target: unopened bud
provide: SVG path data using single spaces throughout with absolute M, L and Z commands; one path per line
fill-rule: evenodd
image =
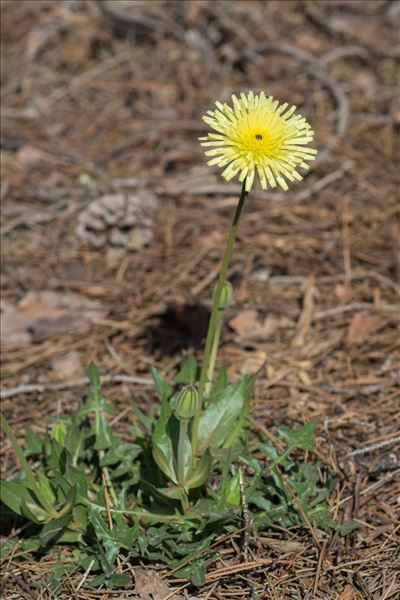
M 231 305 L 233 297 L 233 290 L 232 286 L 229 281 L 225 280 L 221 291 L 220 299 L 218 308 L 221 310 L 225 310 L 226 309 Z M 216 291 L 217 287 L 216 289 L 215 287 L 213 296 L 215 297 Z
M 197 391 L 194 386 L 186 386 L 180 393 L 175 403 L 174 411 L 177 418 L 179 419 L 188 420 L 192 418 L 195 414 L 198 408 L 199 401 Z

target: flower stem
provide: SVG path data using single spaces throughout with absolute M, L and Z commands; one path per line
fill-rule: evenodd
M 239 223 L 247 193 L 245 189 L 246 178 L 243 182 L 241 193 L 235 213 L 223 258 L 210 317 L 202 367 L 201 372 L 198 392 L 199 398 L 199 406 L 194 418 L 192 428 L 192 443 L 193 455 L 196 451 L 199 422 L 200 417 L 203 406 L 203 398 L 209 370 L 209 366 L 213 340 L 215 335 L 215 330 L 222 289 L 224 285 L 225 279 L 238 229 Z
M 219 308 L 216 319 L 214 335 L 213 337 L 209 363 L 207 373 L 207 380 L 205 386 L 205 393 L 208 394 L 210 393 L 214 371 L 215 367 L 219 344 L 223 322 L 223 309 Z
M 187 432 L 188 426 L 188 420 L 182 419 L 179 424 L 179 436 L 178 445 L 177 460 L 178 482 L 181 486 L 184 484 L 185 476 L 185 440 Z
M 185 447 L 186 437 L 188 429 L 189 420 L 185 419 L 180 419 L 179 428 L 179 434 L 177 456 L 177 470 L 178 482 L 182 490 L 182 494 L 181 501 L 183 512 L 186 513 L 189 508 L 189 504 L 187 492 L 184 486 L 186 473 L 185 472 Z

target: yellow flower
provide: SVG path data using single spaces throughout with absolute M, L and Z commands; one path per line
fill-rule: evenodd
M 296 169 L 300 167 L 304 169 L 309 168 L 305 161 L 314 159 L 318 151 L 307 146 L 313 139 L 314 133 L 305 118 L 295 113 L 296 106 L 289 108 L 287 103 L 281 105 L 271 97 L 266 97 L 263 91 L 257 96 L 251 91 L 246 94 L 242 93 L 239 99 L 232 94 L 233 107 L 216 101 L 217 110 L 208 112 L 202 119 L 218 133 L 210 133 L 205 137 L 200 138 L 201 145 L 214 147 L 204 153 L 213 157 L 207 164 L 226 168 L 221 175 L 228 181 L 238 174 L 240 182 L 246 179 L 245 188 L 248 193 L 253 185 L 255 173 L 257 169 L 262 189 L 274 188 L 278 184 L 285 190 L 289 189 L 286 180 L 290 182 L 303 179 Z

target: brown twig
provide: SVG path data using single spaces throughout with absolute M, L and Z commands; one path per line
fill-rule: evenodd
M 396 444 L 400 444 L 400 435 L 399 435 L 375 444 L 370 445 L 353 451 L 346 454 L 346 457 L 350 457 L 359 455 L 363 455 Z
M 314 597 L 316 597 L 321 573 L 321 569 L 324 558 L 328 540 L 324 540 L 324 541 L 321 548 L 319 553 L 317 566 L 316 573 L 314 581 L 313 589 L 313 593 Z
M 19 577 L 11 571 L 8 574 L 15 582 L 17 584 L 25 598 L 27 598 L 31 600 L 38 600 L 38 596 L 34 594 L 30 586 Z
M 107 482 L 105 474 L 103 472 L 103 477 L 104 495 L 107 513 L 109 527 L 110 531 L 113 529 L 113 523 L 112 516 L 110 508 L 110 503 L 108 489 L 108 482 Z
M 325 67 L 330 63 L 339 59 L 343 58 L 352 57 L 356 57 L 365 60 L 369 58 L 370 52 L 365 48 L 361 46 L 350 45 L 348 46 L 340 46 L 336 47 L 322 55 L 318 60 L 319 63 Z
M 351 220 L 351 216 L 349 208 L 350 200 L 350 196 L 346 194 L 343 198 L 342 213 L 342 233 L 343 253 L 343 257 L 344 271 L 345 275 L 344 284 L 346 293 L 347 295 L 350 291 L 352 275 L 351 270 L 350 245 L 350 234 L 349 227 Z
M 334 308 L 321 311 L 314 313 L 313 320 L 319 320 L 343 314 L 349 312 L 364 310 L 368 310 L 378 312 L 399 313 L 399 307 L 395 305 L 383 305 L 377 306 L 372 303 L 354 303 L 340 306 Z
M 82 588 L 87 579 L 94 564 L 95 560 L 94 557 L 90 562 L 79 583 L 76 589 L 78 591 Z
M 315 282 L 313 274 L 309 278 L 306 284 L 305 289 L 303 303 L 303 307 L 299 319 L 298 318 L 296 333 L 292 341 L 292 346 L 296 348 L 304 346 L 306 338 L 312 323 L 312 317 L 314 309 L 314 296 L 316 291 L 314 286 Z
M 238 470 L 239 476 L 239 484 L 241 501 L 242 511 L 243 520 L 244 524 L 242 540 L 242 553 L 243 557 L 246 562 L 249 560 L 250 528 L 251 524 L 250 519 L 250 515 L 245 491 L 244 482 L 243 471 L 241 466 Z
M 88 384 L 87 378 L 78 378 L 80 379 L 54 384 L 30 384 L 22 385 L 11 388 L 3 388 L 0 392 L 0 399 L 4 400 L 15 396 L 27 394 L 41 394 L 50 391 L 55 391 L 75 388 L 84 386 Z M 151 386 L 155 383 L 150 379 L 120 374 L 122 375 L 109 375 L 101 376 L 101 383 L 104 385 L 109 385 L 123 383 Z

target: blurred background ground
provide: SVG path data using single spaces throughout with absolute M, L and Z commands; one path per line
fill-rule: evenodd
M 211 568 L 207 590 L 184 589 L 189 598 L 249 598 L 249 577 L 255 584 L 258 598 L 390 599 L 398 597 L 399 485 L 399 357 L 398 316 L 399 270 L 398 135 L 400 124 L 398 61 L 400 3 L 391 1 L 162 1 L 2 0 L 2 126 L 1 133 L 2 207 L 2 408 L 22 441 L 26 425 L 43 432 L 52 413 L 71 410 L 85 391 L 84 370 L 93 359 L 105 377 L 105 392 L 117 411 L 120 429 L 131 435 L 130 399 L 134 397 L 144 408 L 157 399 L 148 381 L 150 364 L 171 377 L 184 353 L 194 350 L 199 357 L 215 278 L 240 186 L 234 182 L 227 183 L 206 163 L 197 138 L 207 131 L 200 117 L 218 100 L 228 102 L 231 94 L 252 88 L 297 106 L 315 130 L 319 157 L 303 181 L 286 193 L 254 191 L 249 197 L 229 275 L 235 290 L 235 302 L 228 317 L 221 354 L 233 379 L 244 370 L 262 369 L 253 401 L 254 427 L 272 431 L 280 425 L 297 426 L 314 417 L 319 418 L 318 455 L 342 473 L 342 481 L 331 502 L 334 513 L 359 519 L 365 526 L 344 540 L 330 533 L 318 552 L 307 530 L 275 534 L 295 544 L 281 547 L 259 540 L 256 557 L 277 558 L 277 565 L 235 572 L 235 552 Z M 3 598 L 52 598 L 45 584 L 52 559 L 20 561 L 9 556 L 3 565 Z M 114 594 L 77 587 L 78 580 L 66 580 L 61 598 L 146 598 L 129 590 Z M 3 440 L 3 477 L 17 468 L 8 442 Z M 220 571 L 224 564 L 234 565 L 231 573 Z

